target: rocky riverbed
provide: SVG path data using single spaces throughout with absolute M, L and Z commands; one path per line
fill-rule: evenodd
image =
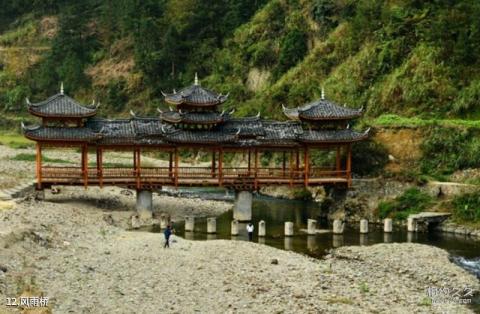
M 19 308 L 6 308 L 6 298 L 23 295 L 43 295 L 49 297 L 50 309 L 55 313 L 153 313 L 158 312 L 187 313 L 242 313 L 263 312 L 267 313 L 294 312 L 300 313 L 339 312 L 353 313 L 364 312 L 468 313 L 473 311 L 464 305 L 454 304 L 432 304 L 426 289 L 445 287 L 462 289 L 468 287 L 478 291 L 480 284 L 475 277 L 449 261 L 447 252 L 433 247 L 416 244 L 380 244 L 367 247 L 345 247 L 335 250 L 324 259 L 320 260 L 258 244 L 240 241 L 190 241 L 175 237 L 171 249 L 162 249 L 163 239 L 161 234 L 126 231 L 124 223 L 132 214 L 134 197 L 123 190 L 113 188 L 100 193 L 92 189 L 79 191 L 64 189 L 57 195 L 47 195 L 47 201 L 37 201 L 30 197 L 18 201 L 13 208 L 9 207 L 0 212 L 0 311 L 19 312 Z M 214 215 L 230 208 L 230 203 L 176 198 L 156 195 L 154 201 L 177 220 L 186 214 Z

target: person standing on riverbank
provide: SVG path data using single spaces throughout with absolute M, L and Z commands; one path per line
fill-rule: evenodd
M 172 233 L 172 230 L 170 225 L 171 224 L 167 225 L 166 229 L 164 230 L 165 242 L 164 248 L 169 248 L 169 240 Z
M 252 241 L 253 239 L 254 226 L 251 222 L 249 223 L 248 223 L 246 227 L 248 234 L 249 241 Z

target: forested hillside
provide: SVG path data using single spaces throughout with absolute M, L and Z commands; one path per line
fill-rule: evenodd
M 295 106 L 320 96 L 321 85 L 325 87 L 327 97 L 353 107 L 365 106 L 369 117 L 391 112 L 407 116 L 472 118 L 479 116 L 478 101 L 480 94 L 480 3 L 475 0 L 389 0 L 221 0 L 217 1 L 189 0 L 106 1 L 92 0 L 67 1 L 63 0 L 36 1 L 14 0 L 3 3 L 0 10 L 0 104 L 2 110 L 12 114 L 24 110 L 24 97 L 39 100 L 55 92 L 62 80 L 68 93 L 88 102 L 95 98 L 102 102 L 104 115 L 116 115 L 131 109 L 141 113 L 152 112 L 161 103 L 161 91 L 180 87 L 193 81 L 194 73 L 198 72 L 203 84 L 231 94 L 228 106 L 236 107 L 239 115 L 255 113 L 260 109 L 265 116 L 281 118 L 280 105 Z

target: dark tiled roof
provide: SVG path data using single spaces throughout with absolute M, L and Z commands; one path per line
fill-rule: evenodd
M 40 140 L 87 141 L 107 145 L 132 145 L 136 144 L 147 145 L 178 144 L 221 144 L 227 146 L 256 146 L 260 145 L 267 146 L 297 146 L 303 143 L 315 144 L 341 142 L 354 142 L 368 138 L 368 132 L 360 133 L 349 129 L 337 130 L 303 130 L 300 122 L 294 121 L 281 122 L 277 121 L 267 121 L 256 118 L 233 119 L 211 130 L 201 130 L 195 131 L 178 129 L 170 124 L 166 124 L 157 118 L 139 118 L 111 120 L 93 118 L 88 120 L 85 127 L 74 128 L 56 127 L 46 127 L 24 128 L 25 135 L 31 139 Z
M 350 119 L 359 117 L 362 113 L 362 109 L 354 109 L 343 106 L 340 106 L 330 101 L 322 99 L 310 103 L 298 108 L 291 109 L 283 107 L 284 114 L 288 117 L 293 120 L 337 120 Z
M 177 130 L 170 133 L 165 133 L 164 137 L 166 141 L 174 143 L 202 144 L 216 144 L 232 142 L 236 141 L 238 139 L 238 135 L 234 134 L 229 134 L 221 132 L 207 131 L 191 131 Z
M 228 118 L 228 114 L 223 113 L 223 114 L 215 112 L 190 112 L 180 113 L 176 111 L 169 111 L 161 114 L 161 119 L 167 122 L 174 123 L 202 124 L 212 124 L 221 123 Z
M 217 105 L 222 103 L 226 101 L 229 95 L 218 94 L 212 91 L 195 84 L 178 91 L 170 94 L 164 94 L 165 100 L 168 103 L 176 105 L 181 105 L 181 104 L 198 106 L 202 106 Z
M 240 129 L 240 137 L 251 137 L 264 136 L 265 132 L 263 125 L 263 121 L 258 117 L 248 117 L 246 118 L 238 118 L 230 119 L 223 124 L 217 130 L 221 132 L 232 133 L 236 132 Z
M 99 139 L 101 136 L 100 134 L 96 133 L 88 127 L 72 128 L 64 127 L 48 127 L 39 126 L 35 127 L 23 127 L 24 135 L 28 138 L 35 140 L 44 140 L 67 141 L 91 141 Z
M 96 114 L 96 108 L 87 107 L 77 102 L 73 99 L 66 95 L 60 93 L 51 97 L 44 101 L 38 103 L 32 104 L 28 102 L 28 110 L 34 115 L 42 117 L 68 117 L 81 118 L 88 117 L 92 116 Z
M 305 143 L 323 143 L 346 142 L 353 142 L 362 140 L 368 137 L 369 130 L 363 133 L 361 133 L 348 129 L 342 130 L 305 130 L 303 134 L 298 137 L 298 140 Z

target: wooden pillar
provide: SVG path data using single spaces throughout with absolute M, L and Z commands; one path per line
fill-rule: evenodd
M 211 174 L 212 178 L 215 178 L 216 172 L 216 151 L 214 150 L 212 150 L 212 157 Z
M 88 186 L 88 149 L 87 144 L 83 144 L 82 147 L 82 172 L 83 176 L 84 186 L 86 189 Z
M 304 151 L 304 184 L 307 188 L 308 185 L 309 175 L 309 151 L 307 146 L 305 146 Z
M 136 168 L 135 171 L 136 182 L 136 186 L 137 190 L 141 189 L 141 153 L 140 148 L 136 148 L 134 152 L 135 156 L 136 163 L 135 161 Z
M 293 185 L 293 171 L 294 167 L 293 160 L 293 151 L 290 151 L 289 160 L 289 183 L 291 188 Z
M 248 153 L 248 176 L 250 176 L 251 168 L 251 151 L 249 148 Z
M 97 177 L 99 181 L 99 185 L 102 189 L 103 185 L 103 148 L 99 148 L 98 146 L 96 151 L 97 169 Z
M 178 149 L 176 146 L 174 152 L 175 158 L 174 173 L 174 177 L 175 187 L 178 187 L 178 176 L 179 160 L 179 156 Z
M 258 149 L 255 149 L 254 154 L 255 154 L 254 169 L 254 185 L 256 191 L 258 188 L 258 164 L 259 160 L 258 153 Z
M 37 189 L 42 189 L 42 151 L 41 144 L 37 142 L 36 147 L 36 169 L 37 185 Z
M 300 153 L 298 148 L 297 147 L 296 154 L 296 171 L 299 171 L 300 167 L 300 155 L 299 157 Z
M 173 152 L 170 151 L 169 154 L 169 168 L 168 175 L 170 178 L 173 177 L 173 171 L 172 173 L 173 167 Z
M 341 172 L 340 174 L 341 168 L 341 150 L 340 146 L 337 146 L 336 151 L 336 170 L 337 172 L 336 176 L 341 176 Z
M 219 185 L 222 186 L 223 184 L 223 152 L 223 148 L 220 148 L 219 151 L 219 161 L 218 165 L 219 169 Z
M 347 147 L 347 166 L 346 164 L 347 177 L 348 187 L 352 186 L 351 185 L 351 150 L 351 145 L 350 143 Z
M 285 177 L 286 173 L 286 153 L 287 152 L 283 151 L 283 155 L 282 158 L 283 156 L 282 165 L 282 169 L 283 177 Z

